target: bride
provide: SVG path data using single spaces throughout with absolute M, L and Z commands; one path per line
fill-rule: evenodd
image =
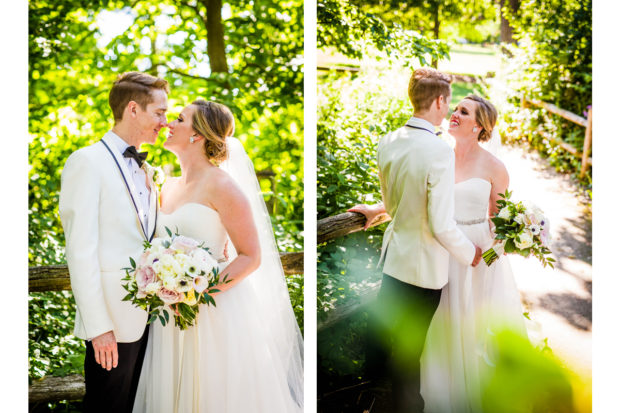
M 183 110 L 177 119 L 169 124 L 170 131 L 164 147 L 176 154 L 179 160 L 182 174 L 177 178 L 168 179 L 161 191 L 161 209 L 157 228 L 158 234 L 165 234 L 165 227 L 204 243 L 215 258 L 219 260 L 222 276 L 228 274 L 229 283 L 223 285 L 215 296 L 217 306 L 202 306 L 194 326 L 182 331 L 169 322 L 165 327 L 158 323 L 151 325 L 146 353 L 133 412 L 200 412 L 237 413 L 248 412 L 303 412 L 303 343 L 292 309 L 270 222 L 252 165 L 240 142 L 233 137 L 234 121 L 231 111 L 222 104 L 197 100 Z
M 468 266 L 451 257 L 449 265 L 449 281 L 442 291 L 440 302 L 429 328 L 421 361 L 421 394 L 424 400 L 426 413 L 482 412 L 482 394 L 485 379 L 492 373 L 494 364 L 494 334 L 503 329 L 510 329 L 522 336 L 527 337 L 519 294 L 508 262 L 503 256 L 488 268 L 484 262 L 475 267 Z M 489 217 L 498 212 L 496 203 L 500 193 L 504 193 L 509 183 L 508 171 L 500 160 L 479 144 L 490 140 L 497 118 L 497 110 L 488 100 L 470 94 L 459 103 L 450 118 L 449 133 L 455 138 L 455 218 L 458 226 L 471 241 L 485 250 L 491 246 L 494 238 Z M 385 213 L 383 206 L 379 204 L 374 206 L 360 205 L 348 210 L 363 213 L 367 217 L 366 229 L 377 216 Z

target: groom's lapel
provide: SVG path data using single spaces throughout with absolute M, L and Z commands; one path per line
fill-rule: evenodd
M 150 189 L 149 208 L 147 238 L 150 242 L 153 238 L 155 233 L 157 222 L 159 209 L 158 204 L 158 196 L 157 185 L 153 181 L 147 174 L 147 178 L 149 181 Z
M 115 161 L 117 168 L 120 173 L 132 202 L 138 221 L 140 228 L 146 239 L 149 239 L 143 222 L 141 218 L 139 198 L 137 195 L 137 191 L 133 180 L 125 162 L 124 158 L 116 148 L 114 144 L 110 142 L 108 136 L 110 132 L 108 132 L 101 140 L 105 147 Z

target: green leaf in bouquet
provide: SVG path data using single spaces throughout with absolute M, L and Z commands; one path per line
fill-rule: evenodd
M 165 248 L 169 248 L 171 244 L 168 240 L 165 240 L 162 244 Z
M 169 320 L 169 314 L 167 310 L 163 310 L 163 314 L 166 321 L 167 323 Z
M 130 293 L 126 295 L 122 300 L 123 301 L 128 301 L 132 299 L 133 295 L 134 294 Z
M 135 269 L 136 268 L 136 264 L 134 259 L 131 257 L 129 257 L 130 262 L 132 269 Z
M 507 253 L 511 253 L 517 250 L 513 239 L 509 238 L 506 242 L 504 246 L 504 251 Z
M 212 294 L 221 292 L 222 291 L 216 288 L 212 288 L 214 289 L 209 289 L 209 294 Z
M 146 251 L 146 249 L 151 248 L 152 244 L 148 241 L 146 239 L 143 243 L 143 247 Z
M 157 320 L 157 315 L 152 315 L 149 319 L 147 323 L 147 324 L 151 324 L 153 321 Z
M 528 249 L 522 249 L 518 250 L 518 252 L 521 256 L 526 257 L 528 257 L 530 254 L 530 248 L 526 248 Z
M 158 317 L 163 327 L 164 326 L 165 326 L 167 322 L 163 316 L 162 315 L 158 315 L 160 316 Z
M 169 237 L 172 237 L 172 233 L 170 229 L 169 229 L 166 225 L 165 230 L 167 233 Z

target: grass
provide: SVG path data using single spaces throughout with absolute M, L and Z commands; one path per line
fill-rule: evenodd
M 438 63 L 438 69 L 445 72 L 480 76 L 484 76 L 489 72 L 496 72 L 499 68 L 501 60 L 498 46 L 494 45 L 486 46 L 469 44 L 463 45 L 458 44 L 452 47 L 450 51 L 450 60 L 443 60 Z M 362 65 L 360 60 L 348 58 L 332 50 L 317 50 L 317 56 L 318 66 L 351 66 L 358 67 Z
M 443 60 L 438 63 L 438 69 L 442 71 L 453 73 L 475 75 L 484 76 L 489 72 L 497 72 L 501 63 L 500 53 L 497 46 L 465 45 L 459 45 L 451 48 L 450 55 L 450 60 Z
M 483 93 L 482 87 L 478 84 L 467 83 L 461 82 L 453 82 L 451 86 L 452 86 L 452 92 L 451 109 L 456 106 L 456 104 L 466 96 L 470 94 L 475 94 L 486 98 L 484 91 Z

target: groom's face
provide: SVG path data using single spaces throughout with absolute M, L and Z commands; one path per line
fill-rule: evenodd
M 443 103 L 440 110 L 442 119 L 446 118 L 447 115 L 449 111 L 449 108 L 451 100 L 451 93 L 446 97 L 444 97 L 443 102 Z
M 137 127 L 144 143 L 154 144 L 160 131 L 162 128 L 167 126 L 166 117 L 165 115 L 167 110 L 167 95 L 164 90 L 157 89 L 152 92 L 153 101 L 147 105 L 146 109 L 142 110 L 138 104 L 137 117 Z

